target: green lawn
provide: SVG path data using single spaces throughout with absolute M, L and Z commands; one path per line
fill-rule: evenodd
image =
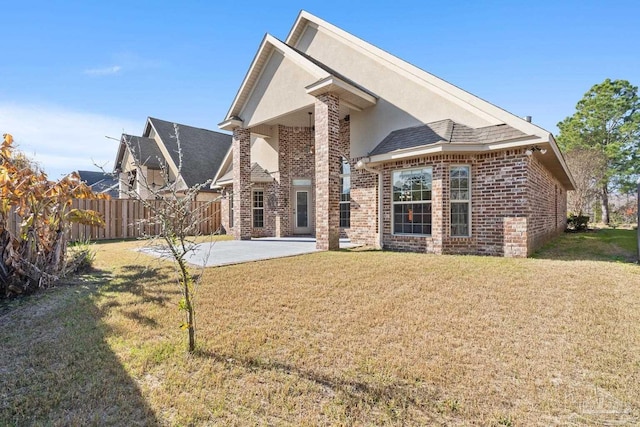
M 140 242 L 97 244 L 96 270 L 69 285 L 0 305 L 0 425 L 537 425 L 638 425 L 640 418 L 640 269 L 634 262 L 635 230 L 603 230 L 584 234 L 565 234 L 528 260 L 467 256 L 439 256 L 373 251 L 341 251 L 207 269 L 198 292 L 198 353 L 186 356 L 173 267 L 132 251 Z

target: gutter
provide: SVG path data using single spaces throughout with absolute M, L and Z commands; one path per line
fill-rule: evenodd
M 382 217 L 383 205 L 382 190 L 383 186 L 382 177 L 382 171 L 372 168 L 367 164 L 371 161 L 370 157 L 359 159 L 355 166 L 356 170 L 364 170 L 377 175 L 378 177 L 378 248 L 383 250 L 383 226 Z

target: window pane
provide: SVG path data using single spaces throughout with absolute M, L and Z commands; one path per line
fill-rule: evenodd
M 253 227 L 264 227 L 264 192 L 261 190 L 257 190 L 253 192 Z
M 431 213 L 431 203 L 410 203 L 408 204 L 398 204 L 394 205 L 394 233 L 421 234 L 431 234 L 431 222 L 432 218 Z
M 421 169 L 396 171 L 392 173 L 393 195 L 393 202 L 399 202 L 417 201 L 426 200 L 431 200 L 432 173 L 431 168 L 425 168 Z
M 350 190 L 351 186 L 350 175 L 350 165 L 347 159 L 343 158 L 341 163 L 340 174 L 340 185 L 341 189 L 340 200 L 340 227 L 346 228 L 350 226 Z
M 308 227 L 308 191 L 298 191 L 296 194 L 296 207 L 297 215 L 296 219 L 297 223 L 297 227 Z
M 469 236 L 469 214 L 468 210 L 469 206 L 467 202 L 461 203 L 451 203 L 451 236 Z
M 469 201 L 471 196 L 470 189 L 470 166 L 454 166 L 450 170 L 451 230 L 451 236 L 470 236 L 470 231 Z

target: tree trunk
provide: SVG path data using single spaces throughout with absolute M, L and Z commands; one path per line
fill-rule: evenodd
M 609 205 L 608 192 L 607 184 L 605 183 L 602 188 L 602 219 L 604 224 L 609 225 L 610 223 Z

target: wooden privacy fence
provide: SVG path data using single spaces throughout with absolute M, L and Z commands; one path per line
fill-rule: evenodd
M 100 240 L 143 237 L 157 234 L 160 230 L 158 224 L 153 224 L 151 210 L 138 200 L 128 199 L 96 200 L 75 199 L 71 208 L 90 209 L 100 213 L 105 222 L 105 227 L 76 224 L 71 225 L 69 239 L 73 241 L 78 240 Z M 221 222 L 220 201 L 193 201 L 190 207 L 192 212 L 195 212 L 195 220 L 198 224 L 198 233 L 204 235 L 216 233 L 220 230 Z M 14 214 L 9 216 L 9 230 L 18 230 L 21 220 L 19 216 Z M 161 199 L 157 201 L 148 201 L 159 207 L 164 203 Z

